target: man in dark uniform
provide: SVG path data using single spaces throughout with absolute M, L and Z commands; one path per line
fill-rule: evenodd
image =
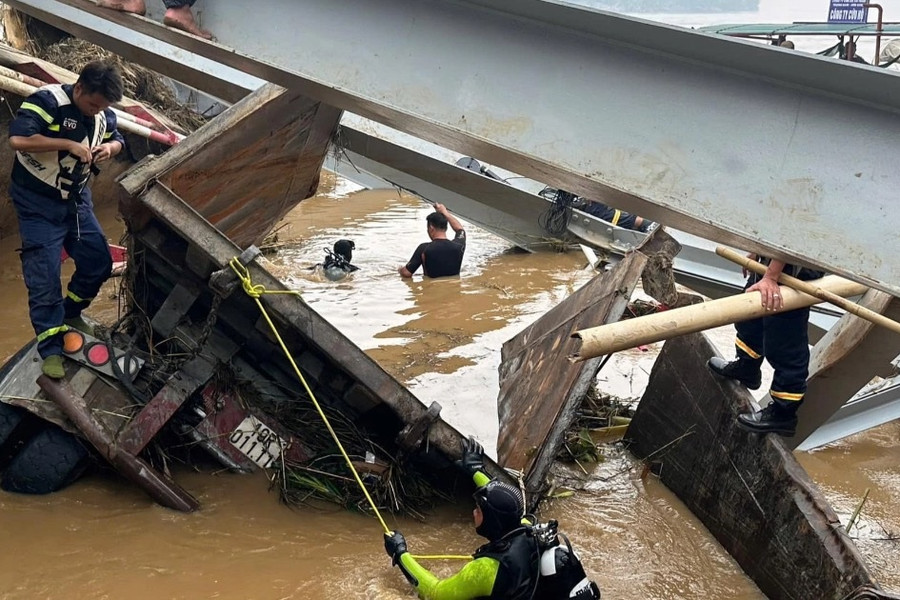
M 69 327 L 88 328 L 81 316 L 111 272 L 112 262 L 106 238 L 94 214 L 88 181 L 92 173 L 99 173 L 95 165 L 119 154 L 125 142 L 116 129 L 116 116 L 108 107 L 122 98 L 123 84 L 118 69 L 109 63 L 97 61 L 85 65 L 75 85 L 52 85 L 41 88 L 22 103 L 9 129 L 9 141 L 16 154 L 11 177 L 10 193 L 18 219 L 21 238 L 21 258 L 25 283 L 28 290 L 30 318 L 37 337 L 39 354 L 44 359 L 42 370 L 49 377 L 62 378 L 65 374 L 62 361 L 62 335 Z M 61 253 L 63 249 L 73 258 L 76 267 L 63 300 L 60 279 Z
M 644 232 L 648 231 L 653 222 L 636 215 L 610 207 L 600 202 L 585 200 L 583 206 L 578 207 L 582 211 L 597 217 L 612 224 L 612 225 L 628 229 Z
M 475 552 L 471 561 L 467 563 L 454 575 L 445 579 L 439 579 L 421 565 L 409 554 L 405 538 L 398 530 L 385 535 L 385 550 L 422 597 L 431 600 L 474 600 L 484 598 L 512 600 L 531 600 L 538 586 L 540 553 L 538 544 L 524 519 L 524 502 L 520 491 L 513 486 L 491 479 L 483 471 L 483 449 L 473 439 L 464 448 L 461 465 L 471 475 L 478 488 L 474 495 L 476 505 L 473 515 L 476 532 L 490 541 Z
M 756 414 L 740 414 L 737 419 L 740 426 L 751 431 L 762 433 L 774 432 L 789 437 L 794 435 L 797 423 L 796 414 L 806 392 L 810 356 L 808 336 L 809 307 L 805 307 L 743 322 L 736 323 L 736 360 L 728 362 L 718 357 L 709 358 L 708 367 L 717 375 L 736 380 L 750 389 L 758 389 L 761 384 L 761 364 L 765 357 L 775 371 L 769 394 L 773 401 Z M 816 279 L 822 276 L 822 272 L 790 265 L 774 259 L 768 260 L 767 271 L 762 277 L 752 272 L 745 287 L 746 292 L 760 292 L 762 306 L 771 311 L 779 310 L 784 306 L 777 280 L 782 272 L 804 280 Z
M 427 225 L 427 232 L 431 241 L 427 243 L 420 244 L 407 264 L 398 269 L 399 274 L 406 278 L 411 277 L 421 265 L 426 276 L 432 278 L 459 275 L 466 244 L 466 235 L 465 231 L 457 219 L 451 215 L 443 205 L 439 203 L 434 205 L 435 211 L 426 217 Z M 455 236 L 453 240 L 447 239 L 447 229 L 448 225 L 454 230 Z

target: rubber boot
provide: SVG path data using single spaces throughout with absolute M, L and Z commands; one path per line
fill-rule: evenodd
M 91 336 L 95 336 L 95 328 L 80 315 L 70 318 L 64 319 L 64 324 L 71 328 L 78 330 Z
M 800 402 L 781 403 L 774 400 L 760 411 L 755 413 L 747 413 L 739 414 L 737 418 L 738 425 L 747 430 L 759 433 L 776 433 L 785 437 L 794 437 L 798 420 L 796 415 Z
M 42 372 L 49 377 L 55 379 L 61 379 L 65 377 L 65 371 L 63 363 L 63 357 L 60 355 L 49 355 L 43 361 L 42 368 Z
M 739 359 L 729 362 L 722 358 L 718 357 L 713 357 L 708 360 L 707 365 L 710 370 L 720 376 L 737 381 L 749 389 L 754 390 L 758 389 L 761 385 L 761 370 L 759 364 L 746 359 Z

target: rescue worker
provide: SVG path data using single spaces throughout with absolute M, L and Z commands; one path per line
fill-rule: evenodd
M 84 66 L 75 85 L 51 85 L 43 87 L 23 101 L 8 129 L 10 145 L 16 151 L 9 190 L 18 219 L 21 241 L 20 253 L 25 283 L 28 291 L 30 318 L 37 337 L 37 349 L 43 360 L 42 370 L 48 377 L 61 378 L 65 375 L 62 359 L 62 334 L 70 327 L 91 330 L 81 316 L 111 272 L 112 262 L 106 237 L 94 215 L 89 180 L 91 175 L 99 172 L 96 166 L 118 154 L 124 148 L 124 140 L 116 128 L 116 116 L 108 107 L 123 97 L 123 82 L 118 69 L 110 63 L 96 61 Z M 75 270 L 63 300 L 60 279 L 61 255 L 63 248 L 74 259 Z
M 797 419 L 796 414 L 806 392 L 810 356 L 808 334 L 809 307 L 805 307 L 764 317 L 736 323 L 736 360 L 729 362 L 719 357 L 710 358 L 707 365 L 714 373 L 737 381 L 753 391 L 761 387 L 761 365 L 765 357 L 774 369 L 774 376 L 769 394 L 773 401 L 759 412 L 738 415 L 738 424 L 745 429 L 761 433 L 776 433 L 789 437 L 795 434 Z M 750 272 L 744 292 L 760 292 L 762 306 L 771 311 L 783 308 L 783 301 L 777 281 L 782 272 L 802 280 L 822 278 L 823 272 L 787 264 L 778 260 L 760 259 L 753 253 L 750 258 L 767 264 L 766 273 L 762 276 Z
M 343 279 L 349 274 L 360 269 L 351 263 L 352 259 L 352 252 L 355 248 L 355 243 L 351 240 L 345 239 L 341 239 L 333 244 L 333 250 L 325 249 L 326 253 L 326 257 L 323 263 L 319 263 L 312 268 L 321 268 L 323 273 L 326 278 L 332 281 L 338 281 Z
M 431 600 L 462 600 L 484 598 L 518 600 L 532 598 L 538 582 L 539 562 L 539 548 L 530 528 L 523 525 L 524 505 L 521 493 L 517 488 L 489 478 L 483 471 L 483 450 L 478 443 L 471 439 L 464 445 L 461 466 L 471 475 L 478 488 L 474 495 L 476 505 L 473 514 L 476 532 L 490 541 L 474 552 L 473 560 L 465 564 L 455 575 L 441 580 L 419 564 L 408 552 L 406 541 L 398 530 L 385 535 L 385 550 L 422 597 Z
M 425 276 L 433 278 L 459 275 L 466 246 L 466 233 L 460 222 L 450 213 L 443 204 L 438 203 L 434 205 L 435 211 L 426 217 L 427 227 L 427 233 L 431 241 L 419 245 L 406 265 L 399 267 L 397 272 L 404 278 L 411 278 L 419 267 L 423 268 Z M 448 225 L 456 234 L 451 241 L 447 236 Z

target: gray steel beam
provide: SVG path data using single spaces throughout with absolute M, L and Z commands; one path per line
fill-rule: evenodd
M 550 205 L 546 199 L 484 176 L 472 171 L 342 125 L 340 139 L 341 147 L 337 165 L 327 161 L 326 167 L 331 167 L 353 179 L 352 169 L 357 168 L 429 201 L 443 203 L 454 213 L 523 249 L 531 250 L 558 243 L 558 239 L 549 237 L 539 225 L 539 217 Z M 341 165 L 341 154 L 346 164 Z
M 900 76 L 873 68 L 542 0 L 340 0 L 271 0 L 263 3 L 213 2 L 196 4 L 220 44 L 208 43 L 144 19 L 100 9 L 83 0 L 13 0 L 7 3 L 72 32 L 73 11 L 92 13 L 199 54 L 454 150 L 719 242 L 816 265 L 895 294 L 900 294 L 900 256 L 883 249 L 897 246 L 900 236 L 890 216 L 900 177 L 893 160 L 896 139 L 900 139 Z
M 900 383 L 896 383 L 896 378 L 893 383 L 882 389 L 870 392 L 862 393 L 843 406 L 824 424 L 820 426 L 803 441 L 796 449 L 802 451 L 810 450 L 893 420 L 900 419 Z
M 122 19 L 110 20 L 106 18 L 109 14 L 125 16 L 110 10 L 100 9 L 90 2 L 76 3 L 72 6 L 58 2 L 48 2 L 40 6 L 6 3 L 42 21 L 65 31 L 77 37 L 91 42 L 187 85 L 196 87 L 204 92 L 229 103 L 234 103 L 264 84 L 265 80 L 229 67 L 196 53 L 187 52 L 173 44 L 154 36 L 154 27 L 140 32 L 129 27 L 134 19 Z

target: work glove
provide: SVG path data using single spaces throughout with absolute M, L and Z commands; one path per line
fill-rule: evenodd
M 392 558 L 392 564 L 397 565 L 402 554 L 408 552 L 406 541 L 402 533 L 398 531 L 393 531 L 384 534 L 384 545 L 386 553 Z
M 470 435 L 468 438 L 462 441 L 461 446 L 462 455 L 458 464 L 469 476 L 474 476 L 477 471 L 484 471 L 484 451 L 482 446 Z

